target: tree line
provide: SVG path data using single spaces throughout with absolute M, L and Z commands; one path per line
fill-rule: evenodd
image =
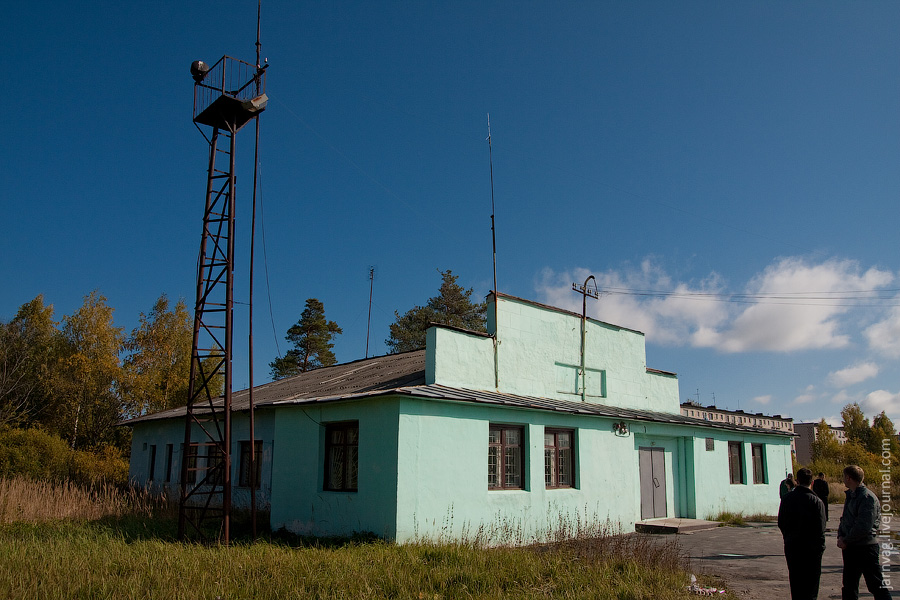
M 839 479 L 844 466 L 854 464 L 862 467 L 866 474 L 866 483 L 871 487 L 879 485 L 882 479 L 878 473 L 888 473 L 888 486 L 892 495 L 900 494 L 900 444 L 894 424 L 884 411 L 874 417 L 870 422 L 857 402 L 845 406 L 841 412 L 843 428 L 846 440 L 842 444 L 823 418 L 818 424 L 816 430 L 816 437 L 811 446 L 811 463 L 808 467 L 814 472 L 822 472 Z
M 115 425 L 125 419 L 185 405 L 188 397 L 193 321 L 183 298 L 172 304 L 164 293 L 157 299 L 147 314 L 141 312 L 138 324 L 130 333 L 113 324 L 113 311 L 102 294 L 95 290 L 85 297 L 82 306 L 72 314 L 56 318 L 52 304 L 46 304 L 42 294 L 22 305 L 10 321 L 0 321 L 0 427 L 39 428 L 60 438 L 73 449 L 96 449 L 111 445 L 129 452 L 130 430 Z M 431 323 L 441 323 L 484 332 L 486 304 L 471 302 L 472 289 L 463 289 L 450 270 L 440 272 L 442 281 L 436 296 L 402 314 L 397 311 L 386 344 L 391 354 L 425 347 L 425 332 Z M 276 358 L 269 364 L 272 376 L 277 379 L 336 364 L 333 338 L 343 332 L 336 322 L 327 319 L 322 301 L 309 297 L 297 323 L 288 329 L 286 339 L 293 345 L 284 356 Z M 212 386 L 222 392 L 221 378 Z
M 442 281 L 437 294 L 421 306 L 417 305 L 403 314 L 395 311 L 395 322 L 390 325 L 390 334 L 385 343 L 390 354 L 417 350 L 425 347 L 426 332 L 432 322 L 482 332 L 486 331 L 486 302 L 472 302 L 471 297 L 473 290 L 464 288 L 457 283 L 458 276 L 453 275 L 452 270 L 440 271 Z M 269 364 L 272 377 L 276 380 L 335 364 L 337 360 L 333 352 L 334 338 L 343 332 L 339 326 L 326 318 L 323 303 L 315 298 L 309 298 L 298 322 L 289 329 L 285 339 L 293 345 L 282 357 L 278 357 Z
M 112 444 L 126 451 L 131 432 L 114 426 L 123 419 L 186 404 L 189 375 L 193 320 L 182 299 L 171 306 L 166 294 L 160 296 L 147 314 L 141 313 L 138 324 L 129 334 L 113 323 L 113 309 L 97 290 L 84 297 L 82 307 L 56 321 L 53 305 L 46 305 L 42 294 L 21 306 L 10 322 L 0 322 L 0 426 L 37 426 L 67 441 L 71 449 L 92 449 Z

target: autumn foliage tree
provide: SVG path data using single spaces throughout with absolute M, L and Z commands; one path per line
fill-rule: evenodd
M 434 323 L 476 331 L 486 332 L 486 302 L 474 303 L 471 300 L 472 289 L 466 289 L 456 283 L 458 276 L 453 276 L 451 269 L 441 272 L 442 281 L 438 295 L 430 298 L 424 306 L 416 306 L 402 315 L 395 311 L 395 321 L 390 327 L 390 337 L 385 341 L 390 353 L 399 353 L 424 348 L 426 343 L 426 333 L 429 326 Z
M 192 337 L 192 319 L 182 298 L 170 310 L 168 297 L 164 294 L 157 299 L 148 315 L 140 313 L 139 324 L 124 342 L 124 350 L 130 353 L 124 361 L 122 388 L 124 410 L 130 417 L 185 405 L 188 398 Z
M 14 425 L 32 422 L 47 417 L 53 408 L 54 387 L 52 378 L 62 346 L 62 337 L 53 318 L 53 306 L 45 306 L 43 296 L 39 295 L 21 306 L 13 319 L 7 323 L 0 322 L 0 425 Z
M 64 347 L 56 379 L 61 395 L 56 417 L 56 427 L 60 434 L 69 441 L 72 448 L 97 445 L 123 416 L 119 399 L 118 386 L 122 378 L 122 368 L 119 356 L 122 347 L 123 329 L 113 324 L 113 308 L 107 305 L 105 297 L 96 290 L 84 298 L 84 304 L 73 315 L 64 317 L 62 332 Z

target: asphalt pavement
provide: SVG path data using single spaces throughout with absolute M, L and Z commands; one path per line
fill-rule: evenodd
M 694 573 L 713 575 L 728 589 L 733 590 L 741 600 L 790 600 L 790 592 L 787 569 L 783 552 L 783 540 L 776 523 L 753 523 L 746 527 L 723 527 L 677 534 L 677 539 L 685 554 L 690 557 L 691 567 Z M 822 573 L 818 598 L 822 600 L 841 599 L 842 560 L 841 550 L 836 547 L 836 534 L 842 505 L 831 505 L 826 536 L 826 549 L 823 556 Z M 892 558 L 891 571 L 894 575 L 892 596 L 900 600 L 900 562 L 895 554 Z M 860 598 L 872 598 L 865 587 L 865 581 L 860 579 Z

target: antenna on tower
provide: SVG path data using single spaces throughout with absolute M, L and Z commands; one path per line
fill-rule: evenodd
M 251 529 L 252 539 L 257 539 L 257 490 L 255 484 L 259 467 L 255 450 L 257 444 L 255 436 L 255 416 L 253 392 L 254 385 L 253 318 L 254 265 L 256 212 L 258 181 L 259 159 L 259 113 L 255 118 L 255 132 L 254 163 L 251 220 L 250 261 L 249 276 L 249 309 L 248 356 L 249 383 L 248 388 L 249 426 L 250 447 L 248 464 L 251 491 L 250 496 Z M 259 76 L 262 72 L 260 65 L 260 51 L 261 47 L 260 38 L 261 0 L 258 0 L 256 50 L 256 65 L 257 75 L 254 79 L 255 92 L 257 97 L 261 94 Z
M 239 130 L 251 120 L 257 119 L 257 150 L 254 168 L 254 227 L 255 214 L 256 173 L 258 164 L 258 116 L 266 107 L 265 80 L 266 66 L 254 65 L 225 55 L 211 67 L 202 61 L 192 62 L 191 71 L 194 82 L 193 121 L 209 144 L 206 198 L 198 266 L 189 386 L 185 412 L 185 433 L 182 457 L 178 533 L 183 540 L 189 526 L 202 539 L 215 530 L 224 544 L 229 544 L 232 503 L 232 389 L 236 179 L 235 166 L 236 137 Z M 255 509 L 256 480 L 251 478 L 251 506 Z M 207 136 L 200 125 L 212 128 L 212 136 Z M 250 343 L 251 383 L 252 391 L 252 336 Z M 257 52 L 259 56 L 259 13 L 258 7 Z M 256 446 L 251 446 L 250 458 L 256 458 Z M 252 466 L 250 475 L 259 475 Z
M 365 358 L 368 358 L 369 342 L 369 336 L 371 320 L 372 299 L 374 282 L 374 277 L 375 267 L 370 265 L 369 271 L 370 289 L 368 309 L 367 331 L 366 346 Z
M 490 180 L 491 192 L 491 210 L 492 253 L 493 275 L 494 317 L 494 333 L 493 338 L 494 354 L 495 388 L 499 392 L 499 358 L 498 353 L 499 340 L 498 305 L 499 301 L 498 297 L 497 274 L 496 251 L 495 216 L 494 186 L 493 181 L 492 154 L 490 119 L 489 112 L 487 118 L 489 154 Z
M 586 400 L 586 370 L 585 365 L 586 319 L 586 300 L 589 296 L 595 299 L 599 299 L 600 293 L 597 286 L 595 276 L 589 275 L 586 279 L 583 285 L 579 286 L 575 283 L 572 284 L 572 289 L 583 295 L 583 308 L 581 322 L 580 372 L 582 401 Z M 593 282 L 593 290 L 590 286 L 590 282 Z

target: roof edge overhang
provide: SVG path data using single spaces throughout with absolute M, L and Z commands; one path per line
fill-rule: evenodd
M 742 433 L 783 437 L 797 437 L 797 434 L 722 423 L 715 423 L 674 413 L 662 413 L 597 404 L 557 400 L 443 386 L 439 384 L 429 384 L 349 394 L 277 401 L 257 408 L 268 409 L 294 406 L 301 407 L 328 403 L 360 401 L 390 396 L 402 396 L 430 401 L 458 403 L 469 403 L 513 409 L 549 412 L 651 423 L 667 424 L 682 427 L 693 427 L 710 430 L 720 430 Z M 183 408 L 180 415 L 143 417 L 120 424 L 126 425 L 169 418 L 184 418 Z M 247 412 L 243 409 L 234 412 Z

